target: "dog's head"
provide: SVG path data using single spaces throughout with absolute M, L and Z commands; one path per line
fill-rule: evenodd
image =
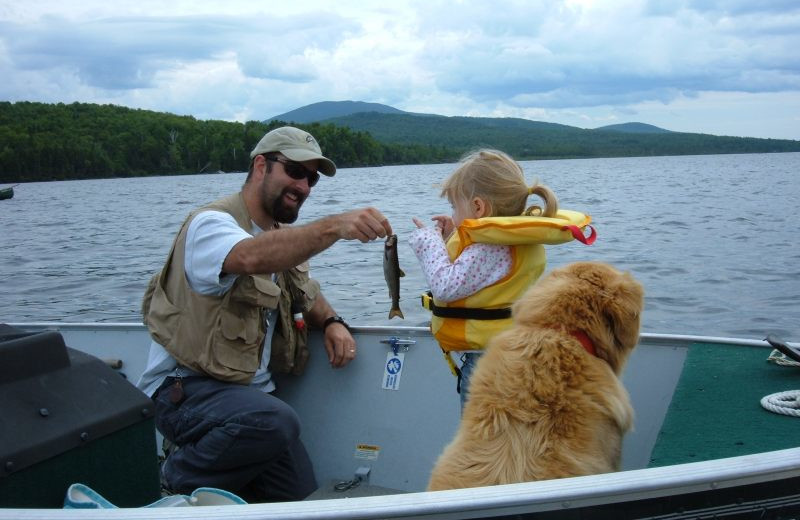
M 642 285 L 626 272 L 622 272 L 607 264 L 599 262 L 578 262 L 553 270 L 538 281 L 513 305 L 513 319 L 516 325 L 560 330 L 567 332 L 583 331 L 593 341 L 597 356 L 605 360 L 618 375 L 621 371 L 628 356 L 638 342 L 641 314 L 644 302 L 644 291 Z

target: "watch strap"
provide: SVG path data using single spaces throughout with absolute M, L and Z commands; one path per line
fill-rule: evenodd
M 322 327 L 323 333 L 327 328 L 327 327 L 333 323 L 339 323 L 345 327 L 349 332 L 350 328 L 349 326 L 341 316 L 335 315 L 326 319 L 323 323 Z

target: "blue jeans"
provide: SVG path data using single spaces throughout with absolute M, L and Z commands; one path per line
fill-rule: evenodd
M 476 364 L 483 352 L 469 352 L 463 354 L 461 357 L 462 364 L 460 368 L 461 373 L 460 384 L 460 397 L 462 413 L 468 397 L 468 392 L 470 380 Z
M 169 389 L 177 379 L 169 376 L 153 396 L 156 414 L 156 426 L 163 435 L 178 447 L 169 454 L 162 468 L 162 474 L 171 490 L 178 493 L 189 494 L 198 487 L 214 487 L 233 492 L 249 502 L 262 502 L 302 500 L 317 488 L 312 465 L 305 449 L 299 438 L 300 426 L 296 413 L 288 404 L 269 394 L 248 386 L 227 383 L 205 377 L 182 377 L 183 400 L 178 403 L 171 402 Z

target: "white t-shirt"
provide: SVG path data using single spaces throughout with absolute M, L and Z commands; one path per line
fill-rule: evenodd
M 218 211 L 202 211 L 190 222 L 186 237 L 184 267 L 188 282 L 192 290 L 205 295 L 221 295 L 230 290 L 238 275 L 232 274 L 222 274 L 222 266 L 231 249 L 240 241 L 251 237 L 263 231 L 254 222 L 250 233 L 244 232 L 229 213 Z M 151 397 L 167 376 L 174 375 L 178 366 L 177 362 L 158 342 L 152 341 L 149 352 L 147 366 L 136 386 L 146 394 Z M 270 359 L 272 336 L 277 319 L 277 311 L 271 311 L 266 314 L 268 322 L 261 362 L 250 385 L 270 393 L 275 387 L 268 369 Z

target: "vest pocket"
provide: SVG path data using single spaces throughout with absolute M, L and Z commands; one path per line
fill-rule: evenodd
M 228 301 L 220 307 L 218 324 L 213 345 L 207 352 L 209 365 L 214 368 L 210 371 L 220 379 L 237 382 L 248 382 L 259 366 L 264 334 L 264 315 L 262 309 L 277 307 L 281 291 L 278 285 L 274 283 L 269 275 L 240 276 L 226 297 Z
M 247 373 L 251 376 L 256 370 L 260 361 L 259 355 L 263 338 L 261 331 L 260 324 L 262 317 L 258 308 L 245 308 L 238 306 L 234 308 L 222 308 L 220 315 L 220 341 L 210 353 L 215 363 L 234 371 Z
M 223 337 L 228 340 L 242 340 L 246 343 L 256 343 L 259 329 L 259 317 L 249 317 L 253 314 L 259 314 L 257 309 L 240 310 L 235 313 L 228 309 L 222 309 L 220 317 L 221 322 L 220 326 Z
M 281 293 L 280 287 L 272 281 L 270 275 L 251 275 L 247 276 L 240 276 L 239 281 L 231 290 L 231 301 L 248 305 L 273 309 L 277 307 L 278 303 L 278 299 Z
M 304 297 L 305 303 L 303 311 L 308 311 L 312 308 L 314 303 L 320 292 L 320 285 L 315 279 L 306 278 L 304 282 L 297 285 Z
M 290 291 L 293 286 L 295 289 L 292 293 L 292 300 L 300 299 L 299 303 L 303 311 L 307 312 L 312 308 L 316 299 L 320 292 L 320 286 L 317 281 L 309 277 L 309 265 L 307 261 L 297 266 L 282 273 L 279 278 L 279 283 L 282 289 Z

